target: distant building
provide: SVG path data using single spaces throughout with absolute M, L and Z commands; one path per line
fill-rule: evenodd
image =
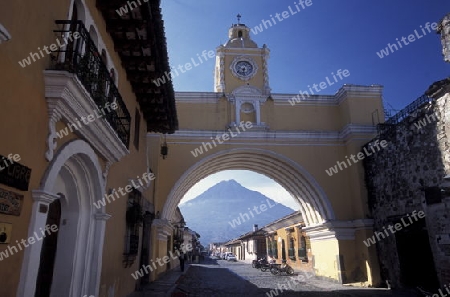
M 232 253 L 235 254 L 238 260 L 243 260 L 251 263 L 252 261 L 266 256 L 265 230 L 258 229 L 258 225 L 254 225 L 253 230 L 234 239 L 226 243 L 225 244 Z
M 192 250 L 187 253 L 188 256 L 188 260 L 192 262 L 195 258 L 195 257 L 200 255 L 201 253 L 202 247 L 199 240 L 200 236 L 197 232 L 196 232 L 187 227 L 185 227 L 184 230 L 183 237 L 184 241 L 182 242 L 186 245 L 189 244 L 192 246 Z
M 266 232 L 266 237 L 267 255 L 272 258 L 273 258 L 279 263 L 284 260 L 295 269 L 306 271 L 313 271 L 313 266 L 314 256 L 311 248 L 310 239 L 302 229 L 304 225 L 301 212 L 297 211 L 264 226 L 260 228 Z

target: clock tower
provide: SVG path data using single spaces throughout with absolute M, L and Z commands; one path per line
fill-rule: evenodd
M 230 27 L 228 34 L 229 39 L 224 45 L 220 45 L 216 50 L 215 81 L 214 92 L 220 92 L 225 94 L 230 102 L 235 103 L 236 111 L 235 124 L 243 120 L 249 120 L 257 126 L 265 126 L 261 121 L 260 112 L 260 108 L 270 95 L 269 79 L 268 74 L 268 62 L 270 50 L 264 44 L 261 49 L 250 37 L 250 29 L 244 24 L 240 23 L 240 15 L 238 15 L 238 22 Z

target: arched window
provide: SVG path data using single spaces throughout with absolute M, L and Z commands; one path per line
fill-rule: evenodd
M 243 35 L 241 30 L 239 30 L 238 33 L 238 38 L 241 38 Z
M 290 259 L 294 261 L 296 260 L 295 253 L 295 248 L 294 243 L 295 245 L 294 239 L 293 237 L 289 237 L 288 239 L 289 243 L 288 255 Z
M 302 235 L 300 238 L 300 240 L 298 252 L 298 256 L 302 261 L 306 261 L 308 260 L 307 255 L 307 250 L 306 237 Z

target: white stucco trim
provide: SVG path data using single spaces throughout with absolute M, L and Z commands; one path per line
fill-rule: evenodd
M 320 224 L 328 220 L 334 220 L 335 216 L 330 202 L 324 191 L 313 177 L 302 167 L 289 158 L 269 150 L 248 148 L 237 148 L 219 152 L 204 158 L 189 168 L 179 179 L 175 184 L 168 196 L 162 212 L 162 218 L 170 219 L 177 206 L 184 195 L 192 186 L 202 179 L 214 173 L 224 170 L 238 169 L 254 171 L 265 175 L 273 179 L 285 188 L 300 205 L 300 210 L 307 226 Z
M 153 220 L 152 225 L 152 226 L 156 228 L 157 233 L 157 237 L 159 241 L 166 241 L 168 240 L 168 236 L 172 234 L 174 228 L 170 223 L 168 219 L 162 218 L 164 219 L 157 219 Z
M 310 238 L 311 241 L 318 241 L 334 239 L 341 240 L 355 240 L 355 232 L 359 230 L 370 229 L 373 227 L 373 219 L 359 219 L 361 220 L 346 221 L 342 221 L 334 220 L 325 222 L 325 223 L 316 225 L 303 227 L 302 230 L 305 231 Z
M 276 142 L 281 145 L 280 141 L 286 140 L 286 145 L 294 146 L 298 144 L 297 142 L 304 142 L 310 144 L 314 142 L 342 142 L 354 137 L 362 137 L 368 141 L 372 139 L 376 134 L 376 127 L 374 126 L 349 124 L 340 131 L 312 131 L 307 130 L 299 131 L 252 131 L 252 128 L 246 131 L 242 131 L 238 135 L 238 131 L 234 128 L 230 128 L 232 132 L 237 135 L 233 137 L 234 141 L 242 140 L 242 141 L 262 139 L 263 143 L 251 143 L 248 145 L 260 145 L 269 142 Z M 216 137 L 228 132 L 225 130 L 221 131 L 213 130 L 178 130 L 173 134 L 167 135 L 167 143 L 178 143 L 177 139 L 190 139 L 190 143 L 201 143 L 206 140 L 210 140 L 210 137 Z M 233 142 L 231 141 L 227 141 L 227 145 Z M 150 133 L 148 137 L 152 137 Z
M 46 154 L 47 160 L 51 161 L 56 147 L 56 131 L 56 123 L 61 120 L 66 123 L 77 123 L 81 117 L 86 117 L 90 115 L 94 115 L 98 108 L 86 90 L 82 85 L 75 75 L 65 71 L 58 71 L 44 70 L 45 90 L 45 94 L 48 106 L 49 122 L 49 133 L 47 141 L 48 147 Z M 95 120 L 87 124 L 83 124 L 78 130 L 74 129 L 74 132 L 87 140 L 107 161 L 112 163 L 116 162 L 129 153 L 129 151 L 119 138 L 114 130 L 104 118 L 95 118 Z
M 47 169 L 42 179 L 40 188 L 32 191 L 32 195 L 34 200 L 28 233 L 30 237 L 46 224 L 47 214 L 39 212 L 40 204 L 48 205 L 56 199 L 63 199 L 61 219 L 67 219 L 68 224 L 60 224 L 58 239 L 58 249 L 55 262 L 55 272 L 58 265 L 73 265 L 69 278 L 63 278 L 63 282 L 70 286 L 52 287 L 52 296 L 62 296 L 58 290 L 63 290 L 70 293 L 63 296 L 76 297 L 87 295 L 93 295 L 98 296 L 99 292 L 104 238 L 106 221 L 110 216 L 105 213 L 105 206 L 98 210 L 93 206 L 93 202 L 105 194 L 105 186 L 100 165 L 95 151 L 84 140 L 74 140 L 64 145 L 57 154 Z M 19 285 L 16 297 L 25 297 L 34 296 L 36 281 L 38 274 L 42 241 L 39 241 L 25 249 Z M 68 197 L 54 194 L 61 185 L 62 180 L 71 187 L 66 189 Z M 64 237 L 73 238 L 74 246 L 65 246 L 70 243 L 65 242 Z M 59 274 L 54 274 L 54 280 L 63 277 Z M 65 230 L 68 226 L 72 227 L 72 232 Z M 73 253 L 66 251 L 72 249 Z
M 321 105 L 330 106 L 338 106 L 350 97 L 361 98 L 381 98 L 382 94 L 383 86 L 379 85 L 372 85 L 368 86 L 345 84 L 333 95 L 321 94 L 315 94 L 308 96 L 306 94 L 302 97 L 300 94 L 300 102 L 295 102 L 294 106 L 290 102 L 300 93 L 285 94 L 287 93 L 271 93 L 270 95 L 272 98 L 275 106 L 290 106 L 294 108 L 302 106 L 317 106 Z M 176 103 L 195 103 L 199 104 L 210 103 L 217 103 L 217 99 L 224 95 L 220 92 L 175 92 Z M 305 86 L 302 91 L 304 92 L 308 91 Z M 262 96 L 268 96 L 267 90 Z M 225 94 L 231 98 L 233 94 Z

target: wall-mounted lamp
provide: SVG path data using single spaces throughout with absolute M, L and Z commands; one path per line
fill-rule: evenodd
M 168 154 L 168 147 L 166 141 L 166 136 L 164 133 L 164 141 L 161 145 L 161 147 L 160 152 L 163 159 L 166 159 Z

